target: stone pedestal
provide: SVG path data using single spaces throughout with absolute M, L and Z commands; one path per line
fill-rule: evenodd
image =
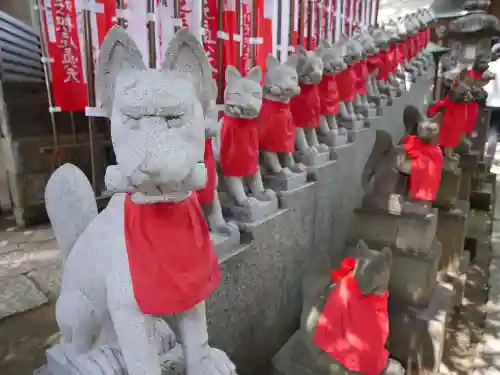
M 239 246 L 240 242 L 240 233 L 238 228 L 235 224 L 234 228 L 232 225 L 229 235 L 223 235 L 225 234 L 211 232 L 210 235 L 213 244 L 216 250 L 217 255 L 219 259 L 224 257 L 231 253 L 235 249 Z
M 220 194 L 220 196 L 223 212 L 225 217 L 236 222 L 241 222 L 245 223 L 249 222 L 260 221 L 272 215 L 278 211 L 278 201 L 275 195 L 270 201 L 259 201 L 251 196 L 249 206 L 242 206 L 238 205 L 231 199 L 229 199 Z
M 305 184 L 307 180 L 307 172 L 302 172 L 300 173 L 293 173 L 287 176 L 281 175 L 268 174 L 264 174 L 263 179 L 265 186 L 277 192 L 284 190 L 292 190 L 297 188 Z
M 471 194 L 472 188 L 472 179 L 474 171 L 477 169 L 479 161 L 479 155 L 477 151 L 471 151 L 470 153 L 466 154 L 460 156 L 460 167 L 462 171 L 461 182 L 459 197 L 460 200 L 468 200 Z
M 453 307 L 458 308 L 462 305 L 467 281 L 467 272 L 469 268 L 471 260 L 470 259 L 470 253 L 466 251 L 462 255 L 460 262 L 460 267 L 458 272 L 454 273 L 449 273 L 447 272 L 443 273 L 442 278 L 443 281 L 452 285 L 454 290 L 453 302 Z
M 365 128 L 365 125 L 364 120 L 357 120 L 353 122 L 350 121 L 346 121 L 342 119 L 339 119 L 338 122 L 341 127 L 348 130 L 355 131 Z
M 469 201 L 460 201 L 452 208 L 439 210 L 436 236 L 443 246 L 442 256 L 439 265 L 440 270 L 444 270 L 451 273 L 457 274 L 460 268 L 460 264 L 464 249 L 466 233 L 467 221 L 470 209 Z
M 434 241 L 429 251 L 425 254 L 417 254 L 411 251 L 404 251 L 395 247 L 391 248 L 393 257 L 389 289 L 391 298 L 395 298 L 403 304 L 418 307 L 428 307 L 435 288 L 438 271 L 438 266 L 442 251 L 442 246 L 438 241 Z M 356 244 L 353 242 L 349 242 L 345 256 L 354 256 L 356 249 Z M 370 249 L 377 250 L 382 250 L 383 246 L 378 245 L 369 241 L 365 241 Z
M 339 147 L 344 145 L 348 143 L 348 137 L 346 129 L 342 128 L 340 128 L 336 131 L 331 131 L 327 134 L 318 134 L 319 141 L 324 144 L 330 147 Z
M 427 215 L 422 215 L 410 213 L 404 213 L 398 215 L 383 211 L 377 211 L 363 208 L 359 208 L 354 211 L 355 215 L 355 220 L 351 236 L 352 240 L 362 239 L 370 243 L 393 247 L 403 250 L 413 250 L 419 253 L 427 253 L 431 247 L 436 231 L 438 213 L 438 209 L 432 209 L 431 213 Z
M 428 307 L 420 309 L 416 309 L 406 306 L 396 299 L 390 298 L 389 305 L 390 338 L 388 348 L 392 356 L 412 370 L 411 374 L 418 374 L 433 375 L 438 374 L 439 367 L 442 359 L 445 336 L 447 317 L 452 305 L 454 293 L 452 285 L 441 282 L 437 284 Z
M 316 175 L 317 168 L 328 163 L 334 162 L 330 159 L 332 158 L 332 154 L 330 150 L 323 152 L 311 152 L 304 154 L 298 151 L 294 153 L 295 160 L 305 165 L 306 167 L 306 171 L 308 179 L 315 180 L 317 176 Z
M 436 200 L 434 202 L 434 206 L 440 208 L 446 208 L 455 206 L 459 198 L 459 194 L 461 185 L 461 181 L 462 173 L 461 169 L 458 169 L 454 171 L 449 171 L 443 170 L 442 173 L 441 183 L 439 189 Z

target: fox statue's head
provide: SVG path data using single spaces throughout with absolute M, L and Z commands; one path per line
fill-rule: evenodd
M 263 92 L 261 85 L 262 75 L 261 66 L 252 67 L 244 78 L 234 66 L 226 66 L 226 87 L 224 93 L 224 109 L 225 113 L 232 117 L 248 119 L 256 118 L 259 114 L 261 109 Z
M 164 61 L 160 69 L 149 69 L 145 66 L 140 51 L 124 29 L 116 25 L 108 33 L 100 50 L 96 72 L 96 92 L 111 123 L 111 138 L 118 165 L 108 167 L 105 179 L 109 190 L 131 192 L 135 203 L 147 203 L 183 199 L 192 191 L 202 188 L 206 182 L 206 172 L 203 163 L 205 128 L 204 114 L 214 101 L 216 87 L 212 78 L 212 70 L 206 55 L 198 40 L 186 29 L 181 29 L 174 37 L 168 47 Z
M 266 59 L 267 70 L 264 81 L 263 91 L 266 98 L 277 101 L 288 102 L 293 97 L 300 94 L 300 88 L 298 85 L 298 75 L 296 70 L 297 62 L 296 55 L 288 58 L 286 62 L 282 63 L 271 54 L 269 54 Z
M 335 44 L 333 44 L 327 40 L 321 38 L 321 45 L 323 49 L 322 58 L 323 59 L 324 73 L 328 75 L 332 75 L 347 69 L 347 65 L 344 59 L 341 48 Z
M 322 61 L 323 48 L 324 47 L 320 46 L 314 51 L 308 51 L 300 45 L 297 48 L 296 55 L 293 55 L 289 58 L 297 59 L 297 70 L 299 82 L 300 83 L 308 85 L 311 84 L 318 84 L 321 80 L 323 72 L 323 59 Z

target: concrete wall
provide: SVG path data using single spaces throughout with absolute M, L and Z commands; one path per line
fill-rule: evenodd
M 431 89 L 432 79 L 422 78 L 392 106 L 385 109 L 383 116 L 374 121 L 371 127 L 357 133 L 354 142 L 337 151 L 338 160 L 319 169 L 317 181 L 280 196 L 281 210 L 273 216 L 247 228 L 248 236 L 253 238 L 252 243 L 241 246 L 221 260 L 223 275 L 222 283 L 208 300 L 209 331 L 212 344 L 226 351 L 236 363 L 240 374 L 245 375 L 270 373 L 270 359 L 292 335 L 298 329 L 302 301 L 301 286 L 303 276 L 322 267 L 336 266 L 341 259 L 345 240 L 352 225 L 353 210 L 360 205 L 363 193 L 360 181 L 362 171 L 373 146 L 376 130 L 384 130 L 390 133 L 396 142 L 403 136 L 402 112 L 406 105 L 411 104 L 422 108 Z
M 0 0 L 0 10 L 6 13 L 15 18 L 16 18 L 30 26 L 34 26 L 34 13 L 32 10 L 33 0 Z

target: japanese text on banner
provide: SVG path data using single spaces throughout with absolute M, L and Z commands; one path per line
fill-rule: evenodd
M 213 71 L 213 78 L 217 81 L 218 65 L 217 61 L 218 57 L 217 32 L 218 28 L 218 12 L 217 10 L 218 0 L 204 0 L 203 13 L 203 20 L 204 36 L 203 40 L 204 44 L 204 48 L 207 54 L 208 59 L 212 67 Z
M 76 17 L 75 0 L 43 0 L 42 5 L 45 15 L 44 20 L 47 37 L 48 51 L 53 61 L 51 65 L 52 79 L 52 83 L 55 105 L 65 111 L 80 111 L 85 109 L 87 103 L 86 92 L 86 87 L 84 79 L 80 45 L 79 41 Z

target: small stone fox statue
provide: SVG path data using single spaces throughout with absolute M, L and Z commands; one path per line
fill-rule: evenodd
M 300 94 L 293 97 L 290 105 L 296 128 L 296 137 L 295 141 L 297 150 L 304 155 L 314 154 L 320 152 L 325 152 L 329 150 L 327 146 L 320 143 L 317 137 L 316 129 L 319 125 L 320 119 L 320 106 L 319 89 L 318 85 L 322 79 L 323 71 L 323 62 L 322 57 L 323 49 L 320 45 L 315 51 L 308 51 L 299 45 L 295 55 L 290 56 L 290 59 L 296 59 L 297 63 L 296 67 L 300 89 Z
M 299 334 L 291 349 L 289 360 L 294 364 L 308 370 L 313 374 L 324 375 L 374 375 L 385 374 L 390 366 L 390 374 L 405 372 L 402 366 L 389 358 L 389 354 L 385 347 L 389 332 L 389 326 L 387 306 L 388 302 L 388 287 L 392 264 L 392 253 L 388 247 L 380 251 L 371 251 L 363 241 L 359 241 L 355 256 L 344 258 L 339 268 L 328 275 L 321 275 L 305 280 L 303 290 L 304 299 Z
M 374 57 L 379 51 L 373 38 L 367 33 L 358 32 L 354 37 L 361 45 L 363 51 L 364 59 L 360 61 L 357 74 L 358 76 L 358 92 L 355 103 L 355 106 L 365 113 L 371 108 L 375 108 L 376 104 L 370 99 L 370 94 L 372 90 L 371 86 L 371 78 L 369 66 L 370 64 L 369 59 Z
M 288 176 L 294 173 L 302 173 L 306 168 L 299 163 L 295 163 L 293 155 L 295 148 L 295 127 L 290 107 L 290 99 L 300 93 L 300 88 L 298 84 L 298 75 L 296 70 L 297 58 L 290 58 L 282 65 L 273 55 L 269 54 L 266 60 L 267 71 L 265 75 L 263 89 L 263 103 L 259 118 L 258 130 L 259 134 L 259 145 L 264 166 L 271 174 Z
M 218 181 L 217 171 L 212 142 L 213 139 L 219 136 L 220 130 L 218 124 L 218 112 L 216 106 L 217 86 L 214 80 L 210 103 L 205 110 L 205 144 L 204 163 L 207 170 L 207 185 L 201 190 L 197 191 L 198 200 L 201 206 L 207 221 L 210 231 L 223 235 L 228 236 L 238 230 L 237 226 L 231 223 L 226 222 L 223 216 L 221 206 L 217 189 Z
M 224 116 L 221 122 L 220 151 L 220 168 L 230 195 L 239 206 L 248 207 L 252 204 L 252 198 L 261 201 L 271 201 L 275 193 L 264 188 L 258 162 L 259 155 L 258 132 L 257 128 L 258 122 L 257 118 L 262 106 L 262 88 L 260 84 L 262 77 L 261 66 L 251 68 L 246 77 L 242 77 L 238 70 L 230 65 L 226 67 L 226 88 L 224 94 Z M 248 180 L 248 184 L 252 197 L 248 197 L 245 190 L 244 180 Z
M 387 33 L 381 28 L 376 28 L 373 33 L 373 36 L 379 50 L 378 56 L 380 60 L 379 65 L 377 72 L 376 78 L 378 91 L 381 95 L 385 96 L 390 106 L 392 103 L 393 91 L 392 87 L 389 83 L 390 65 L 390 60 L 388 56 L 389 52 L 388 51 L 390 47 L 390 39 Z
M 321 43 L 323 48 L 323 52 L 322 56 L 324 69 L 322 79 L 320 83 L 320 96 L 321 112 L 320 123 L 318 129 L 319 134 L 321 138 L 327 137 L 330 132 L 339 133 L 336 117 L 339 111 L 339 106 L 340 102 L 338 89 L 338 85 L 336 79 L 337 74 L 347 69 L 347 65 L 344 60 L 340 50 L 337 46 L 322 38 Z

